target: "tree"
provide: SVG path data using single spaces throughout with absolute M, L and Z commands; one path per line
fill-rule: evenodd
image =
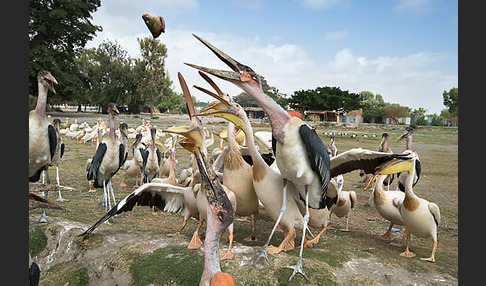
M 140 46 L 141 58 L 135 60 L 135 62 L 137 73 L 137 81 L 139 82 L 137 90 L 147 105 L 149 103 L 151 116 L 153 116 L 154 108 L 156 105 L 163 110 L 168 109 L 171 104 L 178 104 L 178 95 L 170 87 L 172 83 L 166 70 L 165 69 L 165 60 L 167 56 L 167 49 L 165 45 L 158 40 L 148 37 L 142 39 L 136 38 Z
M 360 96 L 360 100 L 362 107 L 363 113 L 363 117 L 372 117 L 379 118 L 384 116 L 385 115 L 384 108 L 386 104 L 383 99 L 383 97 L 379 94 L 374 95 L 372 92 L 368 91 L 361 91 L 359 95 Z
M 403 106 L 401 106 L 398 104 L 390 104 L 386 106 L 385 105 L 384 110 L 385 116 L 392 118 L 395 124 L 398 124 L 398 118 L 404 117 L 408 117 L 410 116 L 410 112 L 408 108 Z
M 57 93 L 50 96 L 48 100 L 61 101 L 76 98 L 83 89 L 84 83 L 74 59 L 88 41 L 92 39 L 97 31 L 101 31 L 102 27 L 94 25 L 90 22 L 92 15 L 101 4 L 101 0 L 76 0 L 64 1 L 42 0 L 29 0 L 29 94 L 37 95 L 37 73 L 41 70 L 48 70 L 52 73 L 59 83 L 56 87 Z
M 443 92 L 443 102 L 444 106 L 448 107 L 449 112 L 452 120 L 452 125 L 457 125 L 458 111 L 458 88 L 453 87 L 455 88 L 451 88 L 448 92 L 446 91 Z
M 359 95 L 354 93 L 350 93 L 347 91 L 343 91 L 338 87 L 330 87 L 318 87 L 313 90 L 305 90 L 295 91 L 289 100 L 290 106 L 301 111 L 310 110 L 336 110 L 345 113 L 351 110 L 361 109 L 361 105 Z
M 87 49 L 83 49 L 78 60 L 81 72 L 89 79 L 87 96 L 88 100 L 91 104 L 97 104 L 101 106 L 102 112 L 106 112 L 108 103 L 113 102 L 119 104 L 125 104 L 135 91 L 137 86 L 132 73 L 133 69 L 132 64 L 132 60 L 128 57 L 128 53 L 115 41 L 114 43 L 108 40 L 104 40 L 97 48 Z
M 415 118 L 416 116 L 415 123 L 415 124 L 421 126 L 428 125 L 428 123 L 426 119 L 425 118 L 427 110 L 425 108 L 421 107 L 417 109 L 414 109 L 411 113 Z

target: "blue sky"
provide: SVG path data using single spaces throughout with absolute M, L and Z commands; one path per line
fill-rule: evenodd
M 182 64 L 186 62 L 222 69 L 227 69 L 209 50 L 193 37 L 192 32 L 207 40 L 240 62 L 249 66 L 264 77 L 270 85 L 289 95 L 297 90 L 312 89 L 321 86 L 337 86 L 344 90 L 357 93 L 366 90 L 382 95 L 385 101 L 414 108 L 425 107 L 429 113 L 437 113 L 446 108 L 442 103 L 442 92 L 458 85 L 458 2 L 448 0 L 297 0 L 283 1 L 261 0 L 234 0 L 230 1 L 214 0 L 172 0 L 160 1 L 104 0 L 98 10 L 93 16 L 93 23 L 102 26 L 104 30 L 92 41 L 88 43 L 88 47 L 96 47 L 105 39 L 116 41 L 134 58 L 140 55 L 137 39 L 151 36 L 141 17 L 142 13 L 164 16 L 167 31 L 158 38 L 168 48 L 167 69 L 177 91 L 181 92 L 176 73 L 181 72 L 190 86 L 194 84 L 208 86 L 193 69 Z M 216 83 L 231 96 L 241 92 L 237 87 L 216 78 Z M 191 92 L 201 101 L 208 101 L 209 97 L 192 88 Z

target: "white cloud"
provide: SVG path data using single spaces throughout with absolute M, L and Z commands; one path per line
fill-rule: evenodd
M 326 32 L 324 35 L 324 40 L 329 41 L 339 41 L 346 38 L 348 35 L 348 34 L 347 30 L 336 30 L 338 31 L 334 31 Z
M 347 7 L 349 3 L 349 0 L 301 0 L 302 4 L 306 7 L 313 9 L 319 10 L 323 10 L 330 9 L 336 7 Z
M 399 0 L 399 3 L 394 7 L 394 11 L 400 13 L 406 13 L 407 15 L 411 14 L 416 16 L 423 15 L 427 13 L 433 8 L 432 5 L 432 0 Z
M 260 8 L 264 0 L 234 0 L 235 5 L 243 8 L 252 10 Z

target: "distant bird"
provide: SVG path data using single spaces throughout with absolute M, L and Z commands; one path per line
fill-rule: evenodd
M 405 150 L 409 150 L 415 153 L 417 156 L 415 164 L 415 170 L 413 182 L 413 186 L 415 186 L 418 182 L 420 178 L 421 174 L 421 165 L 420 161 L 416 152 L 412 147 L 412 139 L 414 131 L 413 127 L 409 126 L 407 126 L 402 134 L 397 138 L 397 142 L 402 141 L 400 140 L 406 139 L 405 148 Z M 397 187 L 403 192 L 405 192 L 405 186 L 406 172 L 401 172 L 403 173 L 398 174 L 397 181 L 398 179 L 398 185 Z
M 160 170 L 161 164 L 161 154 L 159 149 L 155 145 L 155 137 L 157 130 L 155 127 L 151 127 L 150 132 L 151 140 L 147 149 L 142 153 L 143 163 L 143 183 L 148 183 L 158 175 Z
M 38 73 L 37 79 L 38 81 L 38 96 L 36 108 L 29 112 L 29 182 L 35 182 L 39 181 L 41 173 L 45 170 L 46 174 L 47 183 L 50 184 L 48 168 L 51 163 L 54 156 L 57 145 L 57 134 L 54 127 L 46 115 L 46 108 L 48 89 L 55 93 L 54 84 L 58 84 L 56 80 L 49 71 L 43 70 Z M 39 218 L 38 222 L 48 222 L 45 211 L 44 209 L 42 216 Z M 45 198 L 47 199 L 47 192 L 45 192 Z
M 348 225 L 349 219 L 349 215 L 351 211 L 354 207 L 356 205 L 357 199 L 356 193 L 353 191 L 342 191 L 344 180 L 342 174 L 335 178 L 338 185 L 338 199 L 336 204 L 331 207 L 329 214 L 329 223 L 331 220 L 332 213 L 333 214 L 339 217 L 345 217 L 346 223 L 345 228 L 340 230 L 345 232 L 349 231 Z
M 104 138 L 98 147 L 90 165 L 87 176 L 87 180 L 94 180 L 94 188 L 103 188 L 104 192 L 104 207 L 107 211 L 111 209 L 110 194 L 111 193 L 114 203 L 116 203 L 115 197 L 111 181 L 112 178 L 124 163 L 126 159 L 126 153 L 124 144 L 115 136 L 116 124 L 116 116 L 119 112 L 115 104 L 111 102 L 108 106 L 109 120 L 109 126 L 110 130 L 108 136 Z
M 146 25 L 151 32 L 154 39 L 159 37 L 161 33 L 165 33 L 165 21 L 163 17 L 159 16 L 154 16 L 147 14 L 143 14 L 142 17 Z
M 58 187 L 60 185 L 59 176 L 59 163 L 61 158 L 63 157 L 65 149 L 65 145 L 59 132 L 60 128 L 61 121 L 57 118 L 53 120 L 53 125 L 55 129 L 56 133 L 57 144 L 54 156 L 53 157 L 50 166 L 56 165 L 56 179 Z M 59 196 L 57 200 L 60 201 L 64 201 L 66 200 L 62 198 L 61 192 L 59 189 Z
M 430 238 L 433 242 L 431 257 L 419 259 L 430 262 L 435 262 L 435 254 L 437 247 L 437 229 L 440 222 L 440 211 L 438 205 L 421 198 L 416 195 L 413 190 L 414 173 L 416 172 L 416 164 L 418 157 L 412 150 L 407 150 L 403 153 L 412 156 L 412 160 L 404 160 L 396 162 L 378 171 L 379 175 L 401 172 L 407 172 L 407 176 L 405 182 L 405 196 L 400 205 L 400 213 L 406 230 L 407 240 L 406 251 L 399 255 L 409 258 L 413 257 L 416 255 L 409 250 L 410 236 L 412 234 L 422 238 Z
M 142 178 L 143 174 L 142 170 L 143 166 L 143 161 L 142 152 L 145 152 L 146 147 L 141 141 L 142 137 L 142 133 L 138 133 L 135 138 L 135 141 L 132 145 L 130 149 L 132 154 L 132 159 L 125 162 L 124 166 L 122 182 L 120 183 L 120 187 L 128 186 L 124 182 L 126 175 L 135 177 L 135 187 L 139 186 L 137 181 L 139 180 L 142 185 Z
M 330 156 L 333 157 L 337 156 L 338 152 L 338 150 L 336 146 L 335 145 L 335 135 L 331 135 L 330 140 L 329 146 L 328 149 Z

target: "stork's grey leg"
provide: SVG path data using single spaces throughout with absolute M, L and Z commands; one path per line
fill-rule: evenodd
M 59 169 L 57 164 L 56 167 L 56 175 L 57 185 L 60 186 L 59 175 Z M 62 198 L 61 191 L 59 188 L 58 193 L 59 191 L 59 196 L 57 200 L 55 201 L 69 201 L 67 200 Z
M 297 273 L 302 275 L 305 279 L 307 283 L 310 283 L 310 280 L 305 273 L 303 269 L 302 261 L 302 257 L 304 245 L 306 231 L 310 215 L 308 205 L 308 193 L 307 186 L 305 187 L 306 195 L 306 213 L 304 217 L 304 221 L 303 232 L 300 250 L 299 257 L 299 258 L 296 265 L 292 266 L 284 266 L 284 268 L 294 269 L 293 270 L 293 272 L 290 277 L 288 281 L 289 283 L 291 280 Z
M 47 220 L 46 210 L 44 209 L 42 214 L 40 218 L 36 221 L 34 222 L 41 223 L 50 223 L 48 219 Z M 49 175 L 48 176 L 48 171 L 46 168 L 43 172 L 43 182 L 44 180 L 44 174 L 45 172 L 46 180 L 47 184 L 50 184 Z M 44 199 L 48 200 L 47 199 L 48 195 L 48 191 L 44 191 Z

